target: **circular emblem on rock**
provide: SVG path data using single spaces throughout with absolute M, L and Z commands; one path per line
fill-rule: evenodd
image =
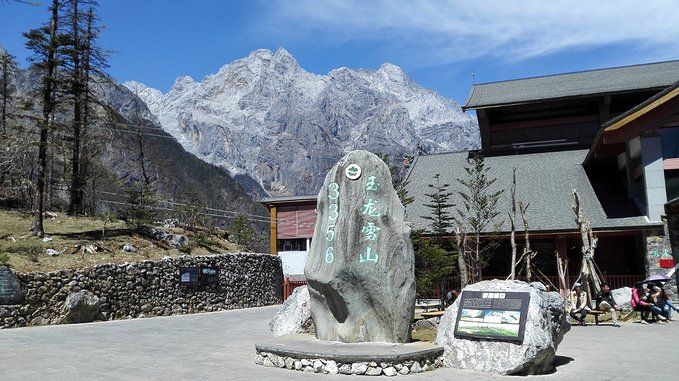
M 350 164 L 350 165 L 346 167 L 345 172 L 346 177 L 351 180 L 355 180 L 359 178 L 361 175 L 362 170 L 361 169 L 359 165 L 355 164 Z

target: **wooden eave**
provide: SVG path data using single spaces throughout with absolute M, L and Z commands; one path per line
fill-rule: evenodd
M 679 81 L 667 89 L 634 108 L 614 119 L 603 126 L 603 144 L 623 143 L 650 130 L 651 131 L 658 129 L 660 124 L 679 110 Z
M 542 103 L 563 101 L 564 100 L 578 99 L 595 98 L 608 95 L 612 96 L 617 95 L 628 94 L 643 91 L 662 90 L 664 87 L 652 87 L 648 88 L 643 88 L 608 92 L 592 93 L 588 94 L 572 95 L 557 97 L 537 99 L 503 103 L 489 104 L 474 106 L 467 106 L 468 103 L 461 107 L 463 111 L 472 110 L 477 110 L 497 108 Z
M 624 151 L 626 142 L 635 137 L 649 133 L 657 133 L 663 123 L 679 111 L 679 81 L 659 93 L 604 124 L 597 135 L 583 164 L 587 163 L 596 158 L 614 156 Z

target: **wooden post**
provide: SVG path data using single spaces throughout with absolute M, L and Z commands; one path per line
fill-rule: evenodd
M 555 245 L 556 251 L 558 255 L 556 259 L 557 261 L 557 269 L 559 265 L 560 260 L 564 265 L 563 271 L 564 271 L 565 288 L 569 291 L 571 286 L 569 280 L 568 262 L 567 245 L 567 239 L 563 236 L 557 236 L 555 239 Z
M 290 290 L 290 281 L 289 277 L 285 277 L 284 279 L 283 292 L 283 301 L 287 300 L 291 293 Z
M 516 279 L 516 273 L 517 247 L 515 239 L 515 235 L 516 201 L 516 168 L 514 168 L 513 171 L 511 191 L 511 213 L 509 213 L 510 224 L 511 228 L 510 240 L 511 246 L 511 268 L 510 272 L 509 279 L 514 280 Z
M 273 255 L 277 255 L 277 207 L 272 205 L 270 208 L 270 253 Z

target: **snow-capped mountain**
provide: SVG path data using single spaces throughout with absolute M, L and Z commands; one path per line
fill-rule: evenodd
M 137 82 L 128 82 L 124 85 L 144 100 L 165 130 L 175 137 L 187 150 L 205 161 L 224 167 L 247 189 L 260 194 L 277 195 L 308 194 L 316 192 L 326 172 L 345 152 L 355 149 L 364 149 L 388 154 L 397 159 L 406 154 L 417 154 L 418 149 L 431 153 L 474 148 L 478 146 L 479 132 L 474 120 L 470 115 L 462 113 L 459 104 L 415 83 L 399 67 L 386 63 L 377 70 L 336 69 L 325 75 L 317 75 L 305 71 L 287 51 L 281 48 L 276 51 L 256 50 L 246 57 L 225 65 L 215 74 L 207 76 L 200 83 L 187 76 L 179 77 L 166 95 Z

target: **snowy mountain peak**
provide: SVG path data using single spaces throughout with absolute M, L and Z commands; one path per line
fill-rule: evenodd
M 144 86 L 140 96 L 147 103 L 166 131 L 173 135 L 187 150 L 205 161 L 224 167 L 247 189 L 260 195 L 312 194 L 317 191 L 327 170 L 348 150 L 365 149 L 399 158 L 404 154 L 416 154 L 419 146 L 429 152 L 477 148 L 479 139 L 478 130 L 471 116 L 463 113 L 457 103 L 418 85 L 398 66 L 386 63 L 377 70 L 354 70 L 344 67 L 332 70 L 328 75 L 318 75 L 306 72 L 289 52 L 282 48 L 274 52 L 264 49 L 254 51 L 248 56 L 223 66 L 216 74 L 206 76 L 200 83 L 188 77 L 179 77 L 170 91 L 165 95 Z
M 384 63 L 379 68 L 376 73 L 394 81 L 402 81 L 408 78 L 406 74 L 400 67 L 390 63 Z
M 159 90 L 149 87 L 142 83 L 134 81 L 127 81 L 123 83 L 124 88 L 125 87 L 144 101 L 151 112 L 153 113 L 156 108 L 157 108 L 163 97 L 163 94 Z
M 177 78 L 172 86 L 173 91 L 174 90 L 183 90 L 183 89 L 196 83 L 194 79 L 192 77 L 188 76 L 182 76 Z

